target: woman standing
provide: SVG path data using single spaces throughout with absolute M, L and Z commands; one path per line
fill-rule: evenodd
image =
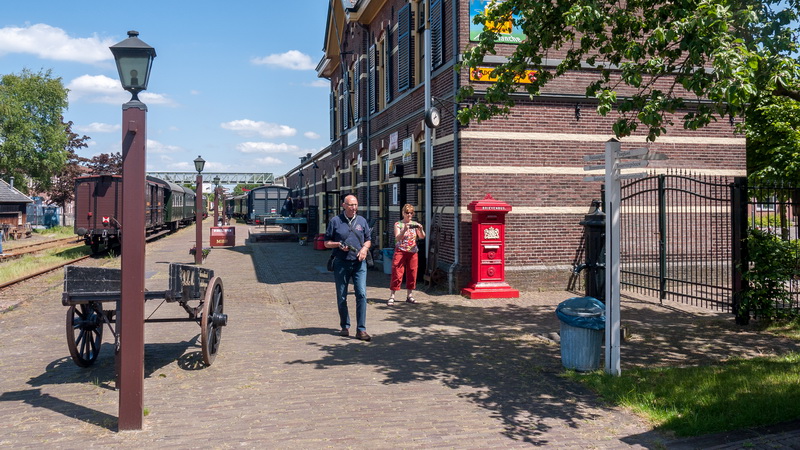
M 396 243 L 392 263 L 392 271 L 390 285 L 391 293 L 386 305 L 393 306 L 395 299 L 395 292 L 400 290 L 404 273 L 405 273 L 407 294 L 406 302 L 416 304 L 417 302 L 412 295 L 416 285 L 418 266 L 418 240 L 426 238 L 422 225 L 413 220 L 414 214 L 414 207 L 408 203 L 401 208 L 402 219 L 394 224 L 394 234 Z

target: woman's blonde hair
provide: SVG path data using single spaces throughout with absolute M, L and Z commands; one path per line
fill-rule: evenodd
M 401 209 L 401 213 L 410 212 L 414 212 L 414 206 L 410 204 L 405 204 Z

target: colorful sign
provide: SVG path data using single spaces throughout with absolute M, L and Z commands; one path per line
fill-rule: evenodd
M 487 82 L 493 82 L 498 81 L 496 77 L 490 75 L 494 68 L 490 67 L 478 67 L 470 70 L 470 81 Z M 537 71 L 533 70 L 526 70 L 525 76 L 517 76 L 514 81 L 517 83 L 529 84 L 536 80 Z
M 485 26 L 499 33 L 497 40 L 498 43 L 519 44 L 525 40 L 525 36 L 521 28 L 515 25 L 512 19 L 520 19 L 516 15 L 499 22 L 487 22 Z M 479 41 L 479 36 L 483 30 L 483 25 L 474 24 L 474 19 L 477 14 L 488 12 L 490 4 L 493 0 L 470 0 L 470 32 L 469 30 L 470 41 L 476 42 Z

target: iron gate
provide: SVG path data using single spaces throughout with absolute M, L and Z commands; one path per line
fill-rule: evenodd
M 621 186 L 620 246 L 621 283 L 625 289 L 650 295 L 657 295 L 660 300 L 669 299 L 712 309 L 732 312 L 734 265 L 732 261 L 733 236 L 731 207 L 733 187 L 732 177 L 701 176 L 684 173 L 668 173 L 631 181 Z

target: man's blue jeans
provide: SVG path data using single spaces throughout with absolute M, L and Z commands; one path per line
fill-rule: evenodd
M 350 260 L 345 260 L 338 258 L 334 258 L 334 277 L 336 288 L 337 302 L 341 328 L 350 328 L 350 320 L 347 303 L 348 285 L 352 279 L 356 300 L 356 309 L 357 331 L 366 331 L 366 307 L 367 303 L 366 294 L 366 286 L 367 266 L 366 261 Z

